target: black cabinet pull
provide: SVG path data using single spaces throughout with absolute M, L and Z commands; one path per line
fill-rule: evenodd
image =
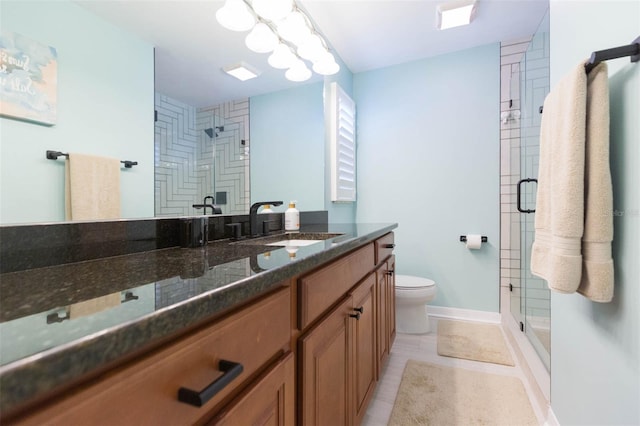
M 219 392 L 228 384 L 243 372 L 243 366 L 239 363 L 223 360 L 219 360 L 219 370 L 224 373 L 201 391 L 195 391 L 187 388 L 181 387 L 178 392 L 178 401 L 199 407 L 203 405 L 216 395 Z
M 357 318 L 355 319 L 358 320 L 360 319 L 360 313 L 355 313 L 357 314 L 350 314 L 349 317 L 353 318 Z
M 384 243 L 383 248 L 389 249 L 391 249 L 395 248 L 395 244 L 385 244 Z
M 362 307 L 358 307 L 360 308 L 354 308 L 354 311 L 356 311 L 360 313 L 363 313 L 364 312 L 364 308 Z
M 395 271 L 393 270 L 388 270 L 384 272 L 386 273 L 384 274 L 391 276 L 393 275 Z

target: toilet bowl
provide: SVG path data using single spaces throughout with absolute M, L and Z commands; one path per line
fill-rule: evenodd
M 429 321 L 428 317 L 426 304 L 435 298 L 437 291 L 436 285 L 434 281 L 429 279 L 415 276 L 401 275 L 396 275 L 395 282 L 396 308 L 396 328 L 398 333 L 417 334 L 424 334 L 430 331 Z

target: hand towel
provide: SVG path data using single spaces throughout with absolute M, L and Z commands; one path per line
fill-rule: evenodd
M 611 245 L 613 237 L 613 202 L 612 183 L 609 159 L 609 97 L 607 64 L 602 62 L 591 70 L 588 76 L 587 92 L 585 172 L 585 190 L 584 233 L 582 240 L 583 267 L 581 281 L 577 292 L 597 302 L 609 302 L 613 299 L 614 275 Z
M 587 75 L 582 62 L 558 83 L 545 101 L 541 127 L 539 175 L 535 227 L 535 239 L 532 249 L 531 267 L 532 273 L 545 279 L 552 290 L 564 293 L 572 293 L 576 291 L 594 301 L 607 302 L 612 300 L 614 280 L 611 246 L 613 235 L 613 208 L 611 176 L 609 166 L 609 107 L 607 65 L 602 62 Z
M 66 220 L 95 220 L 120 218 L 120 161 L 117 159 L 80 154 L 70 154 L 65 169 Z
M 535 234 L 531 258 L 531 270 L 533 274 L 545 279 L 551 289 L 563 293 L 574 293 L 580 284 L 582 269 L 581 241 L 583 233 L 584 219 L 584 166 L 585 156 L 587 77 L 582 63 L 567 74 L 547 96 L 544 103 L 540 134 L 540 153 L 535 224 Z

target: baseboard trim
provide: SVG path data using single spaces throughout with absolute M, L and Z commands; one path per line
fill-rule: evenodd
M 427 310 L 429 316 L 437 317 L 441 317 L 453 319 L 493 323 L 497 324 L 501 322 L 501 314 L 496 312 L 492 312 L 473 310 L 458 308 L 443 307 L 441 306 L 428 305 Z
M 546 421 L 545 420 L 544 426 L 560 426 L 560 424 L 551 407 L 549 407 L 549 408 Z

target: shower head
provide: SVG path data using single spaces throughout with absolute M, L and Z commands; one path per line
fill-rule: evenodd
M 214 136 L 214 129 L 212 128 L 207 128 L 203 131 L 211 138 L 215 137 Z M 217 137 L 217 134 L 216 135 Z

